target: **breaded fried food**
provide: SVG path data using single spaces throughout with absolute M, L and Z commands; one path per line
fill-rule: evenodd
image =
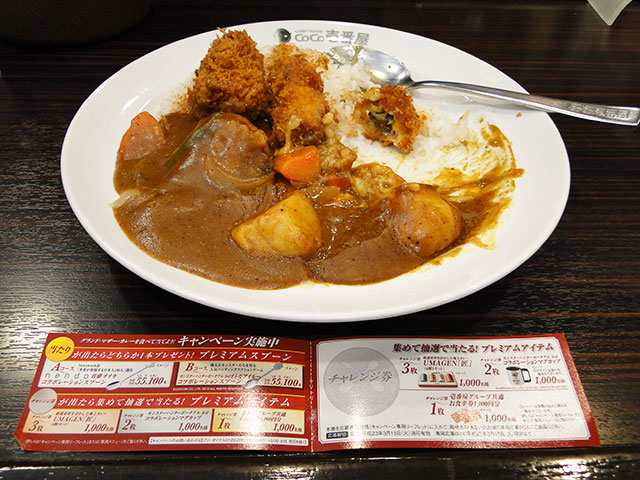
M 322 92 L 305 85 L 290 84 L 282 90 L 280 95 L 275 96 L 274 103 L 270 113 L 273 121 L 273 130 L 278 141 L 285 143 L 289 141 L 293 146 L 317 144 L 325 138 L 325 126 L 322 119 L 328 113 L 329 108 Z
M 276 95 L 280 93 L 289 84 L 305 85 L 317 90 L 322 91 L 324 87 L 322 79 L 318 69 L 322 68 L 326 68 L 328 60 L 325 56 L 319 55 L 310 56 L 312 54 L 302 50 L 293 44 L 281 43 L 274 47 L 266 60 L 266 67 L 268 80 L 271 87 Z
M 199 67 L 196 71 L 193 86 L 189 91 L 189 104 L 191 111 L 200 117 L 218 111 L 238 114 L 253 118 L 258 117 L 265 112 L 270 98 L 270 92 L 266 80 L 264 66 L 264 57 L 258 50 L 255 43 L 245 31 L 224 31 L 222 36 L 213 41 L 206 55 L 202 60 Z
M 363 99 L 354 106 L 354 119 L 364 127 L 364 134 L 367 139 L 380 141 L 384 145 L 393 145 L 405 154 L 412 151 L 418 133 L 423 123 L 423 119 L 417 112 L 406 87 L 398 86 L 385 86 L 381 88 L 376 87 L 368 90 L 363 94 Z
M 325 137 L 325 126 L 322 120 L 329 111 L 329 106 L 323 94 L 324 85 L 318 69 L 326 66 L 327 59 L 323 56 L 312 57 L 304 51 L 293 45 L 283 43 L 276 46 L 266 60 L 267 79 L 273 93 L 273 102 L 270 112 L 273 122 L 273 130 L 278 141 L 282 143 L 291 143 L 295 145 L 306 145 L 320 143 Z

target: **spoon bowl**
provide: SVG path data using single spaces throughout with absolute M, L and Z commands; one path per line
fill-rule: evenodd
M 404 86 L 410 89 L 419 88 L 440 88 L 492 98 L 516 104 L 531 109 L 563 114 L 589 120 L 637 127 L 640 122 L 640 109 L 636 107 L 629 107 L 611 106 L 557 99 L 484 86 L 455 82 L 429 80 L 417 81 L 413 80 L 409 71 L 403 64 L 393 57 L 380 51 L 362 46 L 343 45 L 332 48 L 328 53 L 329 57 L 338 64 L 354 64 L 358 61 L 362 61 L 363 66 L 374 82 L 383 85 L 395 85 Z

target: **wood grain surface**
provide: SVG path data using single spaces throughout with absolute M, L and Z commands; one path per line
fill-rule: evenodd
M 226 313 L 179 298 L 144 281 L 111 259 L 84 231 L 68 205 L 60 180 L 60 149 L 69 122 L 86 97 L 113 73 L 138 57 L 168 43 L 218 27 L 258 21 L 296 19 L 338 20 L 380 25 L 418 34 L 455 46 L 496 66 L 533 93 L 569 99 L 621 105 L 640 105 L 640 3 L 632 2 L 609 28 L 585 1 L 352 1 L 155 1 L 148 16 L 131 30 L 98 43 L 57 48 L 0 43 L 0 478 L 151 477 L 173 476 L 239 478 L 385 478 L 398 475 L 443 478 L 600 478 L 637 479 L 640 461 L 640 130 L 552 115 L 565 142 L 571 163 L 571 193 L 563 218 L 552 236 L 532 258 L 505 278 L 479 292 L 444 306 L 394 319 L 342 324 L 307 324 L 262 320 Z M 446 450 L 387 450 L 302 454 L 238 452 L 136 453 L 23 453 L 12 434 L 23 408 L 46 335 L 51 332 L 130 333 L 205 333 L 264 334 L 311 339 L 339 335 L 400 335 L 447 336 L 565 333 L 595 418 L 603 446 L 595 448 L 490 451 Z

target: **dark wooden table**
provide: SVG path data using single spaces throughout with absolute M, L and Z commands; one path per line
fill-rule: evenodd
M 364 477 L 445 478 L 639 478 L 640 462 L 640 130 L 552 115 L 570 155 L 572 174 L 570 198 L 562 220 L 550 239 L 531 259 L 507 277 L 477 293 L 447 305 L 400 318 L 347 324 L 301 324 L 247 318 L 206 307 L 174 296 L 137 277 L 110 258 L 85 233 L 69 207 L 61 185 L 59 163 L 61 145 L 68 124 L 83 101 L 102 81 L 136 58 L 170 42 L 222 26 L 277 19 L 327 19 L 382 25 L 432 38 L 464 50 L 498 67 L 533 93 L 599 103 L 640 105 L 640 3 L 632 2 L 609 28 L 583 0 L 410 2 L 385 0 L 223 1 L 155 2 L 147 18 L 127 32 L 97 43 L 53 49 L 0 42 L 0 452 L 0 478 L 123 477 L 183 476 L 187 478 L 211 477 L 324 478 Z M 368 335 L 479 336 L 565 333 L 599 430 L 602 446 L 594 448 L 488 451 L 448 450 L 383 450 L 312 454 L 195 452 L 181 453 L 23 453 L 12 435 L 25 402 L 46 334 L 51 332 L 160 334 L 205 333 L 264 334 L 312 339 L 340 335 Z

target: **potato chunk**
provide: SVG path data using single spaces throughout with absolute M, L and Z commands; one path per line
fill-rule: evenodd
M 311 201 L 301 191 L 297 191 L 264 212 L 250 219 L 235 227 L 231 232 L 232 237 L 237 244 L 244 250 L 254 254 L 266 256 L 307 257 L 316 252 L 321 245 L 321 226 L 319 218 Z
M 412 183 L 408 183 L 397 188 L 391 201 L 391 207 L 390 224 L 394 238 L 401 244 L 417 253 L 424 258 L 428 258 L 450 245 L 461 235 L 463 225 L 462 216 L 459 210 L 439 195 L 433 187 L 427 185 Z

